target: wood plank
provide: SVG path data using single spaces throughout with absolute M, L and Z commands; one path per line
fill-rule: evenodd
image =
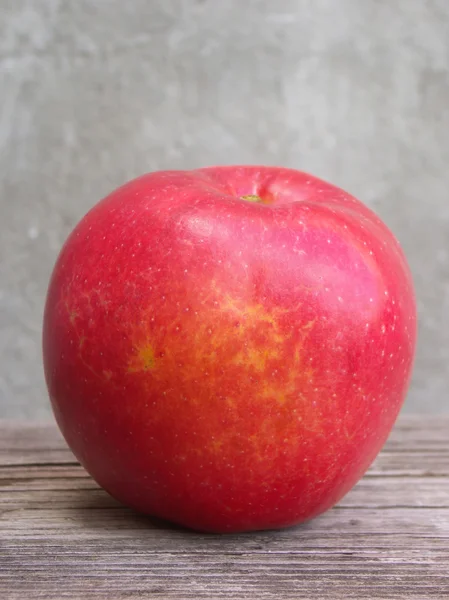
M 125 568 L 119 563 L 111 563 L 111 555 L 106 552 L 102 557 L 108 567 L 98 560 L 75 563 L 70 559 L 66 564 L 50 555 L 43 562 L 41 570 L 28 570 L 20 580 L 0 582 L 0 592 L 6 592 L 8 600 L 28 598 L 106 598 L 111 599 L 160 597 L 173 599 L 204 598 L 212 599 L 255 598 L 262 600 L 270 598 L 331 599 L 341 598 L 399 600 L 408 599 L 447 598 L 447 579 L 432 562 L 416 562 L 406 565 L 397 562 L 355 559 L 348 555 L 336 554 L 325 559 L 318 559 L 313 555 L 278 555 L 275 561 L 268 555 L 252 555 L 192 554 L 184 556 L 165 554 L 151 557 L 151 565 L 144 556 L 128 562 Z
M 76 462 L 54 426 L 0 425 L 0 598 L 15 600 L 26 598 L 103 598 L 118 600 L 133 598 L 202 599 L 285 598 L 339 600 L 344 598 L 397 600 L 401 599 L 449 598 L 449 417 L 427 420 L 401 417 L 387 445 L 367 474 L 337 507 L 311 522 L 285 530 L 222 536 L 193 533 L 157 520 L 142 516 L 122 506 L 99 488 Z
M 449 453 L 445 452 L 413 452 L 407 449 L 402 452 L 391 452 L 386 444 L 385 449 L 381 452 L 368 471 L 365 477 L 378 477 L 385 478 L 391 476 L 414 477 L 430 477 L 434 476 L 449 477 Z
M 76 459 L 68 448 L 62 436 L 54 423 L 46 423 L 37 425 L 28 423 L 4 422 L 0 421 L 0 465 L 46 464 L 75 463 Z
M 37 512 L 26 510 L 9 510 L 3 513 L 1 532 L 2 544 L 13 539 L 13 544 L 30 547 L 34 540 L 39 548 L 52 541 L 56 545 L 66 542 L 99 545 L 98 549 L 109 545 L 113 539 L 120 542 L 118 549 L 125 549 L 129 543 L 134 550 L 141 541 L 147 554 L 157 554 L 161 552 L 179 553 L 204 551 L 219 552 L 225 548 L 231 551 L 253 551 L 253 543 L 262 544 L 262 550 L 272 553 L 283 553 L 307 546 L 316 548 L 328 544 L 333 548 L 352 547 L 356 544 L 359 549 L 373 550 L 378 547 L 401 548 L 405 556 L 421 547 L 440 549 L 449 560 L 449 509 L 407 509 L 399 508 L 383 509 L 345 510 L 336 508 L 309 523 L 281 531 L 219 536 L 196 534 L 151 518 L 144 517 L 121 507 L 111 507 L 107 510 L 88 507 L 82 509 L 41 510 Z M 408 547 L 411 542 L 419 544 L 413 548 Z
M 369 476 L 388 475 L 390 470 L 397 471 L 398 466 L 406 467 L 403 471 L 404 476 L 429 474 L 449 476 L 449 418 L 439 417 L 427 418 L 423 427 L 421 418 L 402 415 L 398 420 L 383 450 L 369 471 Z M 68 448 L 55 423 L 46 423 L 38 426 L 27 423 L 4 422 L 0 421 L 0 466 L 32 465 L 77 464 L 76 459 Z M 403 456 L 404 451 L 407 455 Z
M 4 478 L 0 468 L 0 510 L 20 504 L 22 508 L 38 510 L 51 504 L 53 508 L 86 508 L 94 502 L 97 508 L 108 508 L 115 505 L 113 500 L 101 490 L 82 468 L 83 467 L 58 467 L 58 477 L 47 468 L 40 474 L 35 468 L 31 474 L 23 471 L 17 476 Z M 338 505 L 342 508 L 351 507 L 370 508 L 411 507 L 449 508 L 449 477 L 414 477 L 404 478 L 396 476 L 385 478 L 380 484 L 377 478 L 364 477 Z M 51 476 L 45 476 L 50 472 Z

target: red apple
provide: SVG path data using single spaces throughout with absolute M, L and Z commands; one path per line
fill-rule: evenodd
M 384 444 L 403 402 L 409 384 L 415 348 L 416 312 L 412 280 L 404 255 L 392 233 L 368 208 L 344 191 L 304 173 L 288 169 L 240 166 L 151 173 L 128 183 L 100 202 L 83 218 L 64 245 L 51 278 L 45 310 L 43 344 L 46 379 L 56 419 L 71 449 L 93 478 L 114 497 L 137 510 L 202 531 L 226 532 L 285 527 L 311 518 L 331 507 L 357 482 Z

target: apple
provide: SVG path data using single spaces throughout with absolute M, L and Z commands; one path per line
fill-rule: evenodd
M 43 350 L 46 380 L 56 420 L 70 448 L 92 477 L 113 497 L 141 512 L 205 532 L 233 532 L 285 527 L 313 518 L 331 507 L 354 486 L 381 449 L 403 404 L 412 371 L 416 336 L 416 307 L 412 279 L 404 254 L 392 233 L 371 210 L 343 190 L 302 172 L 283 168 L 248 166 L 229 166 L 186 171 L 166 171 L 147 174 L 122 186 L 96 205 L 75 228 L 62 248 L 50 281 L 44 317 Z

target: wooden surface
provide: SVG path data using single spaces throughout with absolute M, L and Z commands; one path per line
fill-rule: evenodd
M 143 517 L 121 506 L 96 486 L 74 459 L 54 426 L 37 426 L 0 423 L 0 598 L 4 600 L 104 598 L 110 600 L 145 598 L 190 599 L 315 599 L 449 599 L 449 419 L 400 418 L 385 448 L 365 477 L 336 508 L 310 523 L 286 530 L 225 536 L 195 534 Z

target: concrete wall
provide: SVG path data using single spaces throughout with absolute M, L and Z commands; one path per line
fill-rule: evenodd
M 449 0 L 93 0 L 1 0 L 0 9 L 0 417 L 42 419 L 50 415 L 41 369 L 40 336 L 42 309 L 47 282 L 56 254 L 69 231 L 91 205 L 123 181 L 149 170 L 200 166 L 221 163 L 270 163 L 304 169 L 344 187 L 375 209 L 399 237 L 409 258 L 417 285 L 420 319 L 420 340 L 415 373 L 405 410 L 424 413 L 448 411 L 449 365 L 449 24 Z

